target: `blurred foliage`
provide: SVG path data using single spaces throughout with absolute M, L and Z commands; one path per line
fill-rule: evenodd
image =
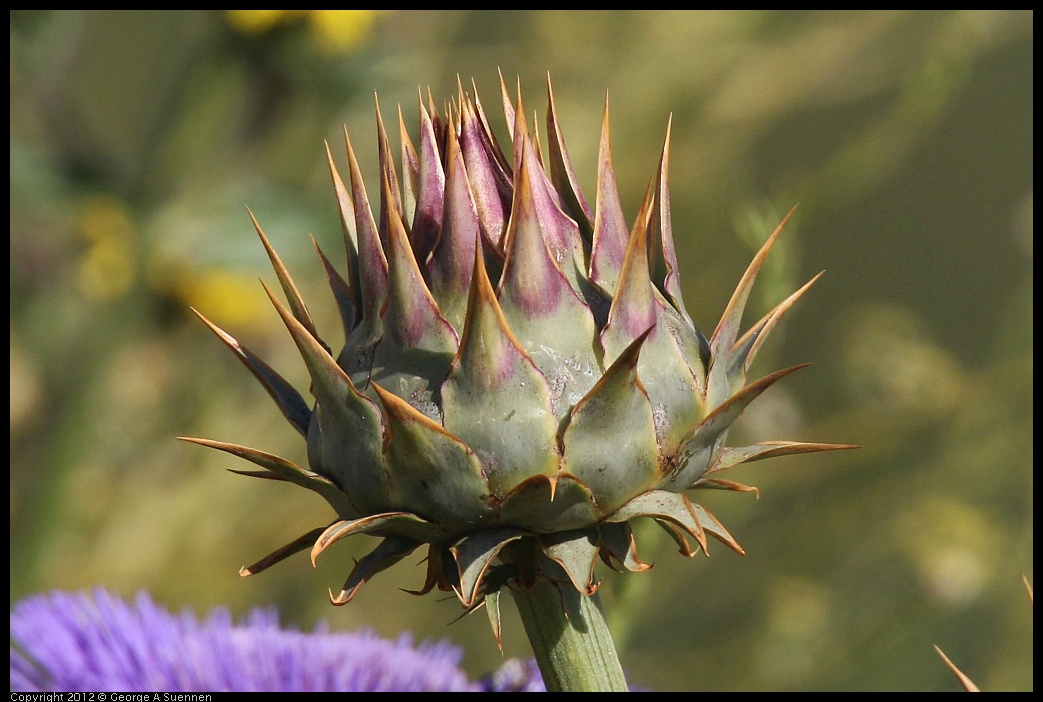
M 713 494 L 706 501 L 748 551 L 744 559 L 718 547 L 710 560 L 685 561 L 651 528 L 638 535 L 643 559 L 657 563 L 650 575 L 606 575 L 602 589 L 631 679 L 654 689 L 955 690 L 959 685 L 931 648 L 936 642 L 985 690 L 1031 690 L 1032 617 L 1019 577 L 1032 578 L 1032 14 L 1028 12 L 624 12 L 476 11 L 305 13 L 13 11 L 11 21 L 11 596 L 100 584 L 128 594 L 143 587 L 171 607 L 276 603 L 293 623 L 329 618 L 334 627 L 451 638 L 466 648 L 469 669 L 487 673 L 501 660 L 481 615 L 452 625 L 457 607 L 397 591 L 421 584 L 423 567 L 398 566 L 342 610 L 327 606 L 325 587 L 338 587 L 359 547 L 349 544 L 314 571 L 302 555 L 257 578 L 239 579 L 237 568 L 311 527 L 326 507 L 299 491 L 227 474 L 235 459 L 176 442 L 174 435 L 199 435 L 251 445 L 303 462 L 304 448 L 257 385 L 187 309 L 195 305 L 303 388 L 307 377 L 256 279 L 273 279 L 244 208 L 252 207 L 303 288 L 320 329 L 339 325 L 307 235 L 312 232 L 331 257 L 341 237 L 323 152 L 325 138 L 343 165 L 342 125 L 349 125 L 366 176 L 375 176 L 374 89 L 389 120 L 397 103 L 414 131 L 417 88 L 447 97 L 472 77 L 496 124 L 498 66 L 510 85 L 518 75 L 531 107 L 541 110 L 548 70 L 574 165 L 591 192 L 604 94 L 611 98 L 614 158 L 626 212 L 633 217 L 672 115 L 671 179 L 675 235 L 688 308 L 709 333 L 752 252 L 796 201 L 801 205 L 769 261 L 751 319 L 823 268 L 829 272 L 791 313 L 758 365 L 765 371 L 809 359 L 817 364 L 758 399 L 736 431 L 754 437 L 859 443 L 862 451 L 773 461 L 745 469 L 761 496 Z M 527 655 L 519 621 L 505 619 L 505 653 Z

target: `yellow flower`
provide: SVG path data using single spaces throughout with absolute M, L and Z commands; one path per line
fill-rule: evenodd
M 306 18 L 313 39 L 321 51 L 329 54 L 350 52 L 359 46 L 370 34 L 376 17 L 380 11 L 376 10 L 228 10 L 227 15 L 230 24 L 243 34 L 253 35 L 265 33 L 278 24 L 292 21 L 302 17 Z

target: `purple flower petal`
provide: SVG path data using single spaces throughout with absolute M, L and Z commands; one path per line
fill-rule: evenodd
M 482 692 L 546 692 L 546 688 L 535 659 L 524 661 L 520 659 L 510 658 L 500 668 L 480 680 Z
M 392 641 L 382 639 L 370 632 L 330 633 L 323 624 L 312 634 L 280 628 L 275 610 L 253 610 L 242 624 L 235 625 L 227 609 L 216 609 L 202 622 L 189 610 L 173 616 L 141 592 L 132 605 L 100 588 L 92 594 L 58 592 L 29 598 L 16 604 L 10 616 L 11 648 L 11 690 L 16 691 L 365 691 L 479 691 L 487 688 L 470 682 L 459 666 L 461 651 L 444 642 L 414 644 L 407 633 Z

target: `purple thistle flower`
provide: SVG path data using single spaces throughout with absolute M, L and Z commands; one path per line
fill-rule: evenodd
M 275 610 L 252 610 L 243 624 L 235 625 L 227 609 L 216 609 L 202 622 L 190 610 L 174 616 L 153 602 L 145 592 L 138 595 L 133 605 L 100 588 L 91 594 L 56 592 L 32 597 L 15 604 L 11 617 L 11 691 L 369 691 L 478 691 L 531 690 L 539 676 L 533 665 L 534 681 L 515 671 L 510 681 L 473 683 L 460 668 L 461 650 L 445 642 L 424 642 L 415 647 L 408 633 L 391 642 L 370 632 L 330 633 L 323 622 L 313 634 L 280 628 Z
M 513 658 L 507 660 L 500 668 L 479 680 L 483 691 L 490 692 L 546 692 L 546 688 L 535 659 L 524 660 Z

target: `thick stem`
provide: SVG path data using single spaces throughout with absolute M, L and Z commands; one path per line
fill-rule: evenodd
M 628 690 L 613 640 L 609 631 L 599 595 L 583 596 L 567 583 L 557 584 L 540 577 L 533 588 L 516 587 L 511 590 L 548 691 L 596 691 L 615 692 Z

